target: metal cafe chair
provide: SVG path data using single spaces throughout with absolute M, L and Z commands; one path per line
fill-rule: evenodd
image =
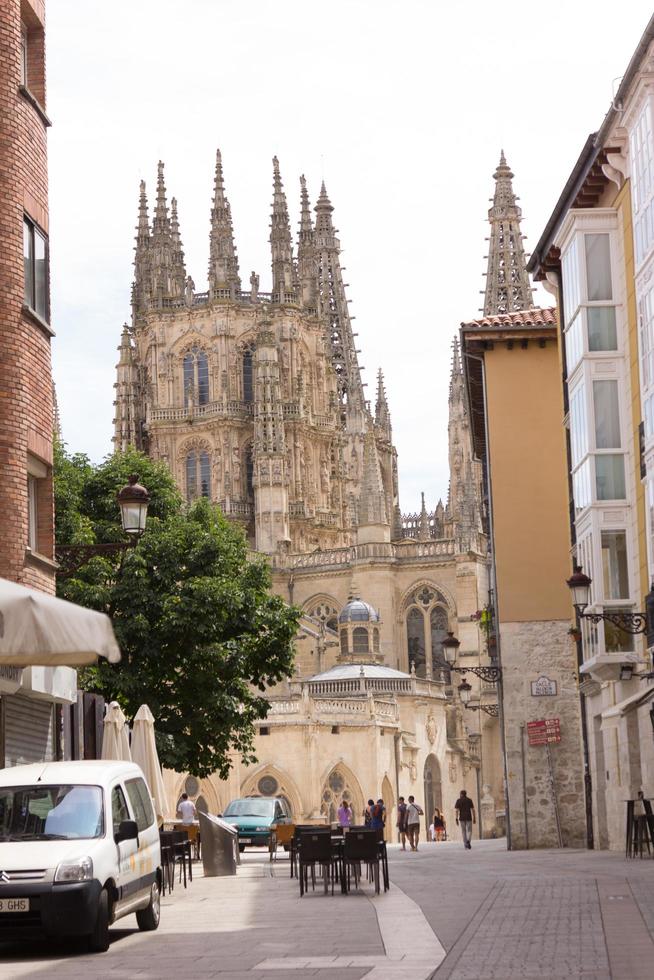
M 334 894 L 334 881 L 337 876 L 339 857 L 338 852 L 333 848 L 330 832 L 305 832 L 299 835 L 298 850 L 298 874 L 300 882 L 300 895 L 303 896 L 308 889 L 308 881 L 309 869 L 311 873 L 312 887 L 315 891 L 316 871 L 316 864 L 321 868 L 325 893 L 327 895 L 330 881 L 331 885 L 332 895 Z
M 343 861 L 345 869 L 345 892 L 350 892 L 351 880 L 353 876 L 355 888 L 358 889 L 361 876 L 361 865 L 366 864 L 369 879 L 374 881 L 376 894 L 380 894 L 380 865 L 381 863 L 385 891 L 387 886 L 381 846 L 376 831 L 368 829 L 362 830 L 351 828 L 344 838 L 343 853 Z
M 291 849 L 293 837 L 295 832 L 295 824 L 277 824 L 272 827 L 270 836 L 269 845 L 270 861 L 276 860 L 276 854 L 278 846 L 282 846 L 287 850 Z
M 310 832 L 325 833 L 329 832 L 329 827 L 322 825 L 307 825 L 295 824 L 294 831 L 290 844 L 290 877 L 294 877 L 297 872 L 297 860 L 300 834 L 304 832 Z

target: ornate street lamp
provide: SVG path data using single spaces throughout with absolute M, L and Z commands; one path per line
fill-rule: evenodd
M 57 573 L 59 578 L 69 577 L 95 556 L 123 552 L 137 545 L 145 530 L 150 494 L 144 486 L 138 483 L 138 474 L 132 474 L 127 485 L 117 492 L 116 498 L 120 509 L 122 527 L 127 536 L 126 541 L 83 545 L 57 545 L 55 551 L 57 561 L 60 567 Z
M 458 686 L 459 697 L 466 710 L 482 711 L 492 717 L 498 717 L 499 711 L 498 704 L 477 704 L 473 705 L 469 703 L 472 691 L 472 686 L 466 680 L 464 676 L 461 682 Z
M 487 682 L 494 683 L 501 679 L 502 673 L 501 668 L 494 665 L 473 667 L 475 666 L 468 666 L 464 668 L 454 666 L 457 658 L 457 653 L 460 646 L 460 641 L 454 635 L 452 631 L 448 631 L 447 635 L 442 644 L 444 656 L 450 670 L 462 674 L 470 672 Z
M 589 605 L 591 580 L 582 570 L 580 566 L 575 563 L 572 576 L 565 581 L 571 591 L 574 608 L 579 619 L 585 619 L 595 624 L 602 622 L 609 622 L 623 632 L 634 635 L 648 633 L 647 646 L 653 645 L 649 630 L 654 626 L 654 585 L 646 597 L 646 612 L 605 611 L 601 613 L 590 613 L 584 612 Z

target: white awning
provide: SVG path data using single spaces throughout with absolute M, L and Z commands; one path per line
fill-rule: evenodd
M 649 687 L 644 690 L 637 692 L 613 706 L 604 710 L 601 714 L 602 723 L 601 727 L 603 731 L 616 727 L 621 717 L 633 710 L 654 697 L 654 687 Z
M 121 655 L 110 620 L 105 614 L 94 611 L 0 578 L 0 666 L 28 667 L 33 665 L 78 667 L 95 663 L 98 657 L 103 657 L 112 663 L 119 662 Z

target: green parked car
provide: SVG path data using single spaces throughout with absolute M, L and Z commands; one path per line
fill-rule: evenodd
M 270 841 L 271 828 L 277 824 L 292 822 L 286 801 L 282 798 L 268 797 L 247 797 L 231 801 L 223 812 L 223 819 L 234 827 L 238 833 L 239 850 L 243 852 L 246 846 L 268 846 Z

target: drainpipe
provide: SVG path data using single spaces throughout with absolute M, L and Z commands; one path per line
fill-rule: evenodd
M 484 422 L 486 431 L 486 444 L 485 453 L 490 551 L 491 560 L 490 565 L 490 589 L 494 598 L 495 609 L 497 665 L 501 668 L 501 640 L 499 626 L 499 602 L 495 558 L 491 471 L 489 445 L 487 392 L 485 376 L 485 365 L 484 358 L 470 353 L 466 350 L 461 337 L 460 348 L 464 357 L 479 362 L 481 370 Z M 503 761 L 504 788 L 506 819 L 507 849 L 512 850 L 510 808 L 508 790 L 508 777 L 503 697 L 503 682 L 501 676 L 497 683 L 499 723 Z

